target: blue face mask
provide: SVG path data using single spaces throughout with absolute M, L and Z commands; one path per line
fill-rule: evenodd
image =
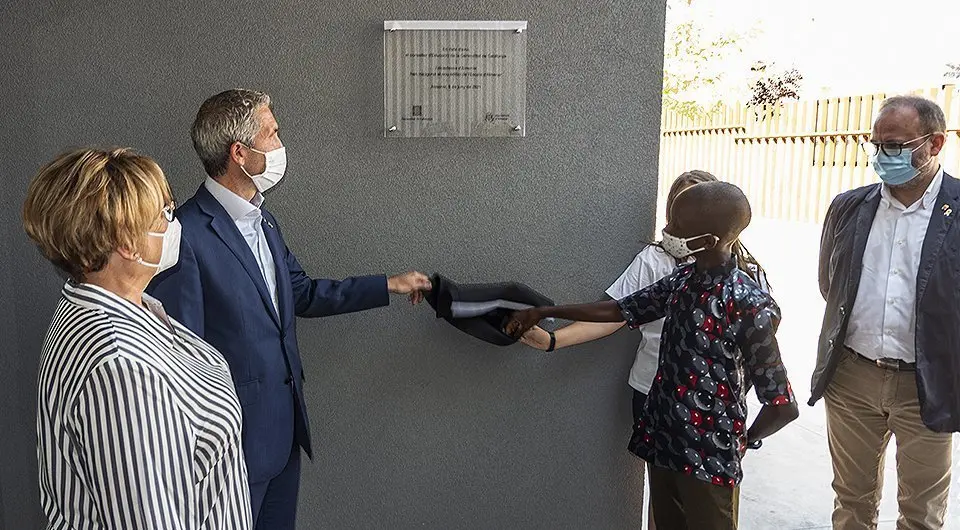
M 896 186 L 904 184 L 914 179 L 918 175 L 920 171 L 934 160 L 933 156 L 925 163 L 918 168 L 914 168 L 912 164 L 912 156 L 914 152 L 922 147 L 927 141 L 925 141 L 912 150 L 902 150 L 898 156 L 890 156 L 880 150 L 874 155 L 870 157 L 871 164 L 882 181 L 888 185 Z

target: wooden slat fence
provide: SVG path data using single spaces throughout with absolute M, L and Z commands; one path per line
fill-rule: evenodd
M 740 186 L 750 198 L 755 216 L 794 221 L 821 222 L 833 196 L 841 191 L 878 181 L 859 144 L 868 139 L 874 118 L 880 105 L 889 94 L 875 94 L 785 103 L 760 119 L 755 110 L 740 104 L 724 108 L 714 115 L 693 119 L 665 110 L 662 117 L 659 176 L 661 209 L 667 191 L 674 178 L 686 170 L 703 169 Z M 941 162 L 948 173 L 960 171 L 960 93 L 954 84 L 911 92 L 936 100 L 947 114 L 948 142 L 941 156 Z

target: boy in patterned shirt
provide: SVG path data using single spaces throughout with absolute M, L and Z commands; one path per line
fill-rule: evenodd
M 739 486 L 742 476 L 741 460 L 745 451 L 798 417 L 798 409 L 781 358 L 775 335 L 781 314 L 774 300 L 739 267 L 730 249 L 751 220 L 749 201 L 738 187 L 725 182 L 708 182 L 693 186 L 676 197 L 670 222 L 664 227 L 661 246 L 678 260 L 694 255 L 696 262 L 681 266 L 671 275 L 623 299 L 589 304 L 536 308 L 516 312 L 506 326 L 506 332 L 517 338 L 545 317 L 594 322 L 626 322 L 632 327 L 665 318 L 657 374 L 629 445 L 632 452 L 650 464 L 651 502 L 658 527 L 704 530 L 737 529 Z M 746 392 L 752 385 L 764 407 L 748 430 L 745 425 L 747 417 Z

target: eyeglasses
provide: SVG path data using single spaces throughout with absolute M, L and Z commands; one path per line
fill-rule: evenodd
M 877 155 L 881 152 L 888 156 L 894 157 L 900 155 L 906 146 L 916 141 L 930 137 L 934 133 L 930 133 L 902 143 L 894 143 L 890 142 L 882 143 L 868 141 L 861 143 L 861 147 L 867 155 L 872 157 Z M 915 147 L 911 152 L 917 149 Z
M 161 210 L 161 214 L 168 223 L 173 221 L 175 217 L 175 211 L 176 205 L 172 202 L 166 206 Z

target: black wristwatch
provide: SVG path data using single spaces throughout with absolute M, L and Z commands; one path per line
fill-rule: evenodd
M 550 338 L 550 342 L 548 348 L 544 351 L 548 352 L 552 352 L 555 350 L 556 342 L 556 337 L 554 332 L 552 331 L 548 331 L 548 334 Z

